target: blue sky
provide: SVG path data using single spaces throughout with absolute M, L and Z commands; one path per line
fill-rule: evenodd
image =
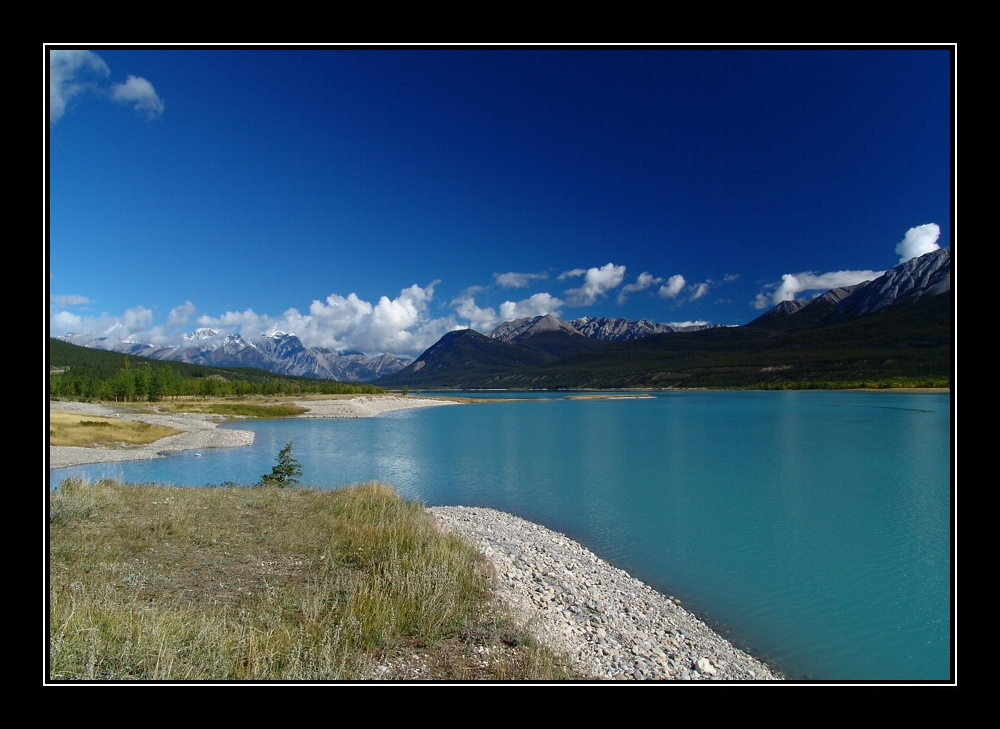
M 784 298 L 806 299 L 834 287 L 873 278 L 911 255 L 952 245 L 953 47 L 681 48 L 280 48 L 247 49 L 156 47 L 46 48 L 48 137 L 47 322 L 52 337 L 72 332 L 169 343 L 202 326 L 251 338 L 276 330 L 296 333 L 307 345 L 416 356 L 451 329 L 469 326 L 485 333 L 504 320 L 553 312 L 564 319 L 605 316 L 673 323 L 745 324 Z

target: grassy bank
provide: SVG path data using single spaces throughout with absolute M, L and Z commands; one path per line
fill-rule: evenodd
M 49 680 L 109 680 L 310 681 L 392 679 L 447 680 L 547 680 L 573 677 L 563 660 L 535 642 L 494 599 L 489 582 L 490 565 L 464 539 L 442 533 L 421 505 L 403 501 L 388 485 L 370 484 L 333 491 L 293 488 L 217 488 L 187 489 L 67 480 L 51 495 L 49 525 Z
M 178 429 L 141 422 L 96 416 L 82 415 L 65 411 L 51 410 L 49 416 L 49 446 L 102 447 L 118 447 L 122 445 L 145 445 L 166 437 L 182 433 Z

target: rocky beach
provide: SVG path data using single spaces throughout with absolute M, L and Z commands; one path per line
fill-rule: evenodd
M 781 678 L 759 661 L 731 644 L 676 601 L 607 563 L 570 538 L 514 516 L 486 508 L 453 506 L 428 508 L 443 529 L 460 533 L 469 539 L 494 566 L 496 593 L 539 640 L 570 656 L 582 674 L 598 680 L 641 680 L 775 681 Z M 157 458 L 176 451 L 252 445 L 253 432 L 218 429 L 223 417 L 207 415 L 122 412 L 106 404 L 51 401 L 49 409 L 148 422 L 184 431 L 147 446 L 124 448 L 49 447 L 49 470 L 84 464 Z M 455 404 L 451 401 L 383 395 L 295 402 L 309 410 L 298 417 L 319 418 L 372 417 L 399 409 Z

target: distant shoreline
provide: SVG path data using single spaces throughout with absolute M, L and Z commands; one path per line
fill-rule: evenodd
M 149 423 L 171 427 L 184 432 L 145 445 L 119 448 L 100 448 L 65 446 L 49 446 L 49 470 L 85 465 L 156 459 L 176 452 L 251 446 L 256 436 L 252 431 L 221 429 L 217 427 L 228 420 L 221 416 L 196 413 L 127 412 L 110 404 L 49 400 L 50 411 L 60 411 Z M 452 400 L 402 397 L 394 395 L 361 395 L 347 398 L 299 400 L 293 403 L 309 411 L 295 417 L 334 419 L 376 417 L 388 412 L 433 406 L 457 404 Z
M 49 400 L 50 411 L 56 410 L 143 422 L 175 428 L 184 432 L 147 445 L 124 448 L 98 448 L 59 446 L 49 446 L 49 470 L 92 464 L 110 463 L 161 458 L 175 452 L 251 446 L 255 436 L 252 431 L 221 429 L 217 426 L 227 421 L 223 416 L 186 413 L 131 412 L 107 403 Z M 301 399 L 293 403 L 308 410 L 298 418 L 332 419 L 376 417 L 389 412 L 435 406 L 489 402 L 480 398 L 464 398 L 456 390 L 456 395 L 443 397 L 402 396 L 393 394 Z M 586 395 L 570 395 L 571 399 L 584 400 L 640 399 L 656 392 L 672 392 L 668 390 L 637 390 L 626 396 L 618 396 L 598 391 L 583 391 Z M 849 392 L 931 394 L 950 394 L 950 388 L 893 388 L 877 389 L 859 388 L 842 390 Z

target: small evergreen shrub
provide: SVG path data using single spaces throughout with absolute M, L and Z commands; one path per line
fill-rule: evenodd
M 296 486 L 300 484 L 299 478 L 302 474 L 302 466 L 292 455 L 292 442 L 288 442 L 280 451 L 276 459 L 276 464 L 270 473 L 263 476 L 261 480 L 261 486 L 275 486 L 282 488 L 289 486 Z

